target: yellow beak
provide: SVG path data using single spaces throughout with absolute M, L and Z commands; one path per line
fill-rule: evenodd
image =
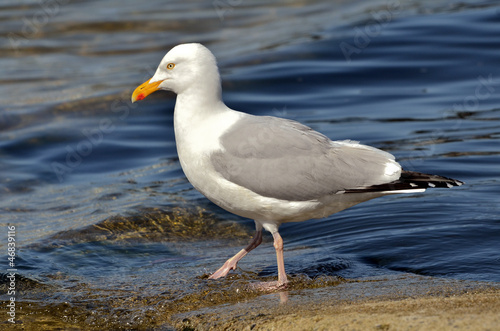
M 158 86 L 162 83 L 162 81 L 158 81 L 153 83 L 150 83 L 151 78 L 136 88 L 133 93 L 131 99 L 132 103 L 145 99 L 148 95 L 158 90 Z

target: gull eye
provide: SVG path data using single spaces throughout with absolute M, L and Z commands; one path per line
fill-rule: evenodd
M 176 66 L 175 65 L 174 63 L 170 63 L 166 65 L 167 69 L 171 70 L 172 69 Z

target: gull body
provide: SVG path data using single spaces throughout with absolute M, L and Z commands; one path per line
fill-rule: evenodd
M 195 188 L 214 203 L 232 213 L 255 220 L 256 234 L 248 246 L 226 262 L 209 278 L 220 278 L 236 267 L 240 259 L 262 242 L 262 228 L 272 233 L 278 261 L 278 281 L 259 284 L 260 289 L 273 289 L 286 286 L 287 282 L 283 258 L 283 242 L 278 230 L 281 223 L 303 221 L 315 218 L 322 218 L 367 200 L 389 194 L 422 192 L 429 187 L 449 187 L 461 185 L 460 181 L 438 176 L 404 171 L 392 155 L 381 150 L 352 141 L 332 141 L 327 137 L 298 122 L 269 116 L 256 116 L 230 109 L 222 102 L 220 77 L 215 57 L 207 48 L 200 44 L 181 44 L 171 49 L 162 60 L 154 76 L 135 90 L 132 96 L 132 102 L 143 99 L 156 90 L 168 90 L 177 94 L 174 116 L 175 139 L 180 162 L 186 177 Z

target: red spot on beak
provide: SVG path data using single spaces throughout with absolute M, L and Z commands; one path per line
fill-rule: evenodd
M 138 100 L 139 101 L 144 99 L 145 97 L 143 93 L 139 94 L 136 98 L 136 100 Z

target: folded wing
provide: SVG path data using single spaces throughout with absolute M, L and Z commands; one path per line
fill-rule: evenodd
M 249 116 L 237 121 L 220 139 L 221 150 L 211 154 L 211 161 L 216 171 L 226 179 L 263 196 L 291 201 L 301 201 L 314 200 L 328 195 L 382 185 L 398 180 L 401 174 L 401 168 L 392 155 L 383 151 L 351 141 L 332 141 L 325 136 L 298 122 L 272 117 Z

